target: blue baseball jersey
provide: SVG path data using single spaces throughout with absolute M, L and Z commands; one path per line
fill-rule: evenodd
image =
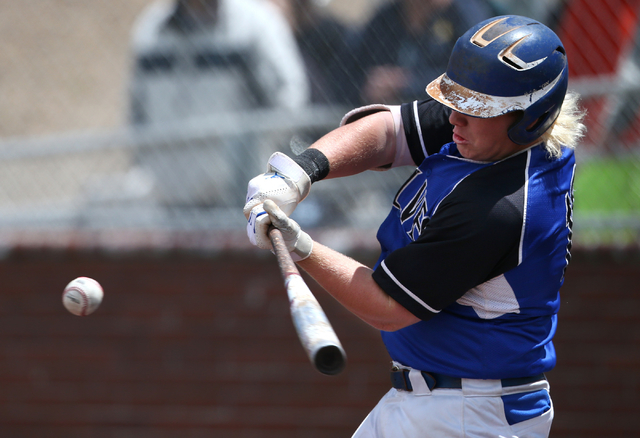
M 464 378 L 491 379 L 529 376 L 550 370 L 556 361 L 552 340 L 555 332 L 560 301 L 559 292 L 570 256 L 573 196 L 572 189 L 575 166 L 573 151 L 565 147 L 560 158 L 550 159 L 541 143 L 501 161 L 486 163 L 462 158 L 454 143 L 447 143 L 436 153 L 426 134 L 437 118 L 442 123 L 442 111 L 431 101 L 402 105 L 402 116 L 409 148 L 413 159 L 419 166 L 397 193 L 390 213 L 379 229 L 378 236 L 382 251 L 372 277 L 383 290 L 419 318 L 420 322 L 394 332 L 381 332 L 384 342 L 393 360 L 416 369 Z

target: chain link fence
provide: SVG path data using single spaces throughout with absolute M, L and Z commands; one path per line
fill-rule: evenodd
M 100 230 L 223 231 L 244 229 L 245 221 L 241 212 L 248 180 L 263 169 L 271 152 L 297 153 L 335 126 L 350 108 L 370 103 L 397 103 L 424 97 L 424 85 L 444 70 L 454 40 L 475 22 L 496 14 L 511 13 L 531 16 L 554 28 L 564 41 L 570 61 L 570 87 L 579 92 L 588 111 L 588 133 L 577 152 L 575 243 L 587 246 L 636 244 L 640 233 L 640 85 L 640 0 L 452 1 L 401 0 L 395 8 L 390 0 L 193 0 L 184 2 L 139 0 L 24 0 L 19 2 L 1 0 L 0 29 L 4 49 L 0 53 L 0 107 L 0 231 L 5 235 L 67 230 Z M 369 172 L 346 179 L 319 182 L 293 215 L 306 228 L 375 230 L 388 211 L 392 197 L 412 169 L 399 169 L 387 172 Z

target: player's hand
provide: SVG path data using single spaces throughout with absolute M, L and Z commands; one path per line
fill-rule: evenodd
M 313 241 L 309 235 L 301 230 L 300 226 L 293 220 L 288 217 L 272 200 L 266 200 L 263 204 L 256 206 L 250 213 L 249 221 L 247 226 L 247 230 L 251 243 L 259 247 L 259 248 L 272 250 L 272 245 L 268 235 L 269 227 L 272 225 L 280 230 L 287 248 L 291 254 L 293 261 L 298 261 L 306 259 L 311 254 L 313 247 Z
M 298 164 L 285 154 L 276 151 L 270 158 L 268 162 L 267 172 L 252 179 L 248 184 L 246 203 L 243 209 L 244 215 L 248 220 L 253 209 L 268 199 L 273 200 L 287 216 L 293 212 L 298 204 L 308 195 L 311 185 L 311 181 L 308 175 Z

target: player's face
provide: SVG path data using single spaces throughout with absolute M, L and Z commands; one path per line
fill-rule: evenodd
M 510 140 L 507 134 L 508 130 L 518 117 L 517 113 L 511 113 L 491 118 L 479 118 L 469 116 L 453 111 L 449 118 L 450 123 L 454 126 L 453 133 L 453 140 L 456 144 L 461 155 L 465 158 L 477 161 L 496 161 L 509 156 L 527 147 L 516 144 Z

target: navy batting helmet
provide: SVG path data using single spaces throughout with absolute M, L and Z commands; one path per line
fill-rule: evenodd
M 509 138 L 516 144 L 526 145 L 540 137 L 558 117 L 568 87 L 568 66 L 565 50 L 558 36 L 546 26 L 530 18 L 508 15 L 485 20 L 470 29 L 456 42 L 451 55 L 446 73 L 429 84 L 426 89 L 429 95 L 449 107 L 463 114 L 484 118 L 494 117 L 514 111 L 522 111 L 522 116 L 508 131 Z

